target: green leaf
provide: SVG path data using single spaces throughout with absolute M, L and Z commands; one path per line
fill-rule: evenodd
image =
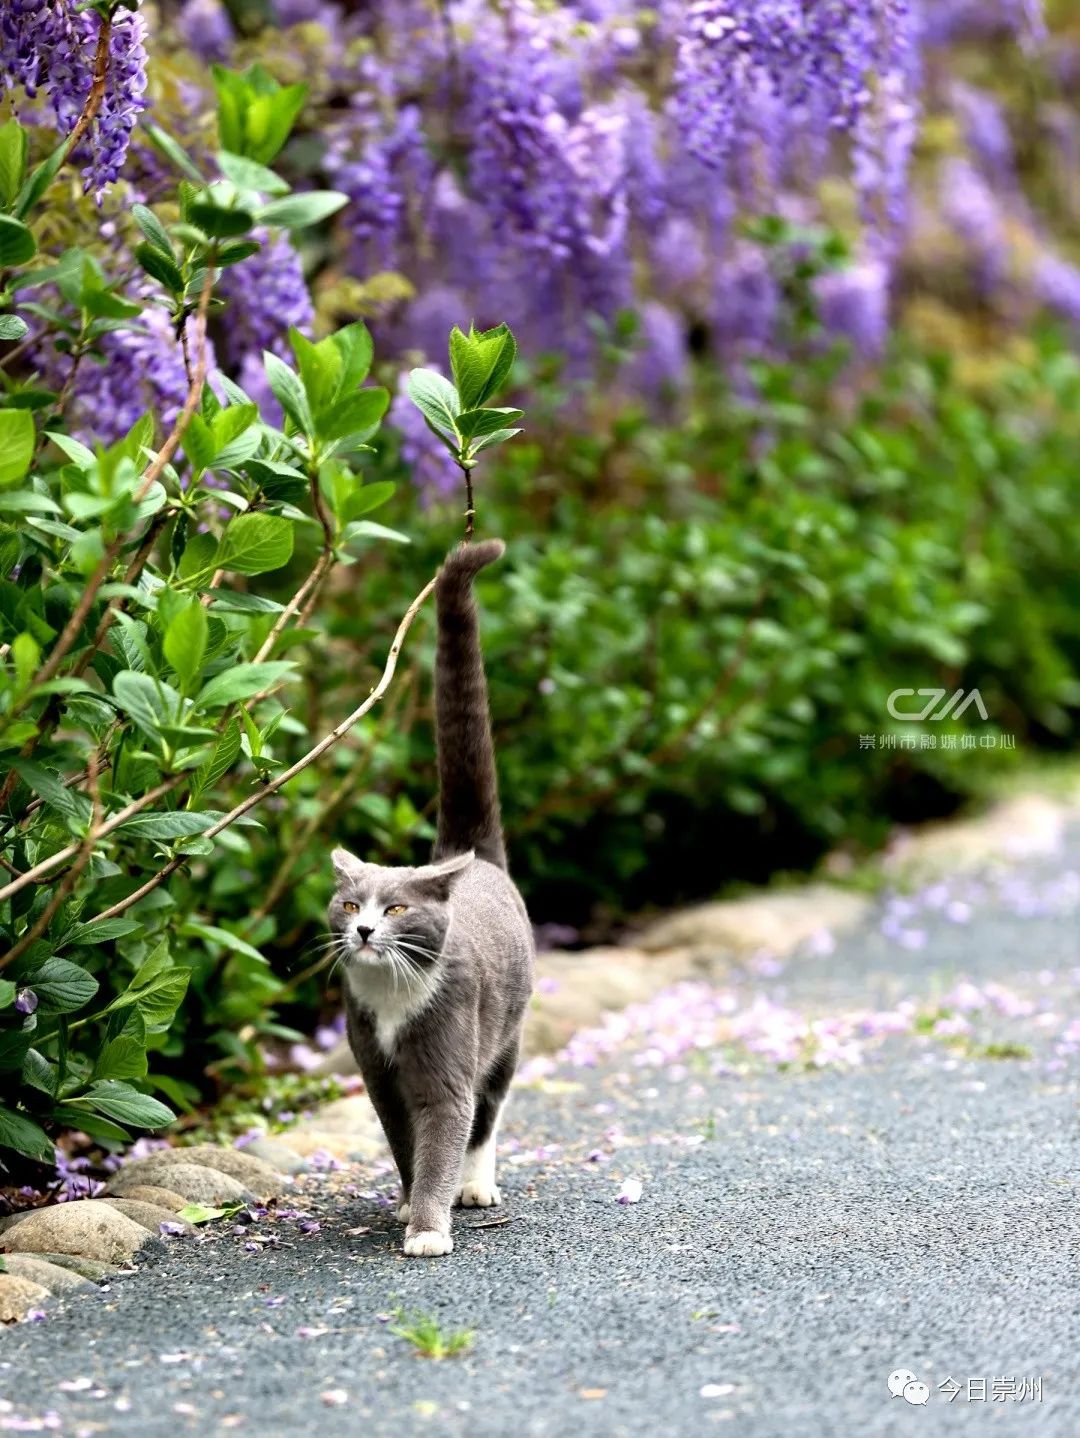
M 243 1203 L 237 1202 L 226 1206 L 212 1207 L 196 1203 L 187 1204 L 178 1211 L 177 1217 L 195 1225 L 200 1225 L 241 1212 L 244 1207 Z
M 473 329 L 467 337 L 457 326 L 450 334 L 450 356 L 453 375 L 461 397 L 461 405 L 467 411 L 477 409 L 499 390 L 512 368 L 516 354 L 516 342 L 508 327 L 503 325 L 479 334 Z
M 33 258 L 37 251 L 37 246 L 33 234 L 26 224 L 10 215 L 0 215 L 0 267 L 11 267 L 23 265 Z
M 249 158 L 226 151 L 220 151 L 216 158 L 222 173 L 236 188 L 273 196 L 289 194 L 289 185 L 271 169 Z
M 190 970 L 177 967 L 160 974 L 133 996 L 136 1005 L 145 1022 L 148 1032 L 164 1032 L 169 1028 L 186 993 L 191 975 Z
M 201 173 L 187 155 L 177 141 L 156 125 L 150 125 L 147 129 L 152 144 L 179 170 L 189 179 L 197 184 L 201 185 L 203 181 Z
M 511 439 L 521 432 L 517 427 L 508 429 L 498 429 L 483 436 L 472 444 L 470 451 L 473 456 L 486 449 L 505 442 Z
M 221 246 L 217 253 L 217 265 L 222 268 L 237 264 L 257 253 L 262 248 L 258 240 L 245 240 L 232 242 Z
M 26 475 L 33 457 L 36 439 L 35 427 L 31 414 L 26 410 L 0 409 L 0 488 L 6 488 L 19 482 Z
M 211 238 L 233 238 L 248 234 L 256 221 L 250 212 L 239 207 L 229 208 L 205 200 L 192 202 L 188 207 L 187 214 L 189 219 Z
M 127 1130 L 74 1101 L 56 1104 L 51 1116 L 57 1123 L 86 1132 L 89 1136 L 108 1143 L 123 1145 L 130 1143 L 131 1135 Z
M 338 383 L 338 396 L 364 383 L 370 370 L 373 357 L 373 342 L 366 325 L 361 321 L 357 321 L 335 332 L 330 339 L 343 361 Z
M 112 688 L 116 701 L 138 727 L 151 738 L 157 739 L 162 726 L 171 723 L 179 712 L 180 696 L 174 689 L 144 673 L 124 669 L 114 676 Z
M 120 1035 L 107 1042 L 99 1052 L 93 1066 L 92 1075 L 93 1079 L 120 1079 L 145 1077 L 148 1065 L 145 1045 L 129 1035 Z
M 411 543 L 409 536 L 376 522 L 362 519 L 348 524 L 344 537 L 346 544 L 359 536 L 387 540 L 398 543 L 407 544 Z
M 39 1000 L 39 1012 L 66 1013 L 80 1009 L 92 1000 L 99 988 L 98 981 L 84 969 L 68 960 L 53 956 L 26 975 L 25 984 L 34 990 Z
M 8 980 L 0 979 L 0 1010 L 11 1006 L 14 1002 L 17 991 L 17 986 L 12 982 Z
M 174 255 L 172 243 L 162 223 L 149 208 L 141 204 L 133 204 L 131 213 L 146 239 L 153 248 L 172 259 Z
M 258 513 L 239 515 L 225 527 L 215 558 L 215 567 L 250 575 L 259 574 L 278 569 L 288 562 L 292 555 L 294 538 L 292 524 L 280 516 Z
M 212 573 L 218 545 L 213 535 L 206 533 L 196 533 L 188 539 L 176 570 L 180 578 L 186 580 L 197 574 Z
M 31 173 L 24 183 L 17 198 L 13 213 L 20 220 L 33 208 L 52 182 L 66 158 L 68 145 L 66 137 L 56 147 Z
M 132 837 L 165 841 L 202 833 L 214 823 L 214 816 L 183 811 L 164 811 L 160 812 L 146 812 L 134 815 L 119 826 L 118 831 Z
M 393 496 L 397 487 L 392 481 L 377 481 L 359 486 L 345 501 L 342 517 L 347 521 L 354 520 L 379 508 Z
M 476 438 L 510 426 L 523 417 L 523 411 L 511 408 L 483 408 L 468 411 L 461 414 L 458 419 L 458 426 L 461 434 L 468 439 Z
M 28 157 L 29 137 L 27 130 L 14 119 L 10 119 L 0 130 L 0 208 L 10 209 L 17 197 L 25 178 Z
M 41 653 L 40 648 L 30 633 L 22 632 L 13 640 L 11 647 L 11 656 L 14 663 L 16 686 L 19 693 L 27 690 L 30 686 L 39 666 Z
M 71 436 L 58 432 L 47 431 L 49 440 L 57 446 L 66 455 L 68 459 L 84 472 L 93 469 L 97 462 L 93 452 L 86 446 Z
M 315 433 L 315 428 L 305 389 L 298 375 L 277 356 L 264 350 L 263 357 L 265 371 L 272 391 L 285 413 L 302 433 L 311 438 Z
M 16 341 L 25 337 L 29 332 L 29 327 L 19 314 L 0 314 L 0 341 Z
M 0 1147 L 12 1150 L 38 1162 L 51 1164 L 55 1162 L 55 1151 L 51 1142 L 41 1127 L 31 1119 L 6 1107 L 0 1107 Z
M 306 97 L 306 85 L 280 86 L 266 70 L 256 64 L 242 75 L 215 64 L 211 67 L 218 101 L 218 128 L 223 148 L 231 153 L 253 159 L 262 164 L 269 164 L 285 143 Z
M 256 212 L 256 222 L 261 225 L 289 229 L 296 229 L 318 224 L 342 208 L 348 201 L 348 195 L 335 191 L 310 191 L 291 195 L 271 201 Z
M 21 513 L 62 513 L 61 509 L 51 498 L 29 490 L 12 490 L 0 495 L 0 512 Z M 0 474 L 2 474 L 5 461 L 0 456 Z
M 278 602 L 265 597 L 241 592 L 218 589 L 213 592 L 212 609 L 216 612 L 251 614 L 281 613 L 285 606 Z
M 66 787 L 57 775 L 28 759 L 16 758 L 11 761 L 12 767 L 35 794 L 39 796 L 49 808 L 60 814 L 81 832 L 88 824 L 92 814 L 92 804 L 90 799 L 73 787 Z
M 457 417 L 462 407 L 457 391 L 449 381 L 435 371 L 427 369 L 412 369 L 407 380 L 407 391 L 413 402 L 432 426 L 450 436 L 458 437 Z
M 77 924 L 64 938 L 64 945 L 79 944 L 99 945 L 118 937 L 122 937 L 139 930 L 142 926 L 137 920 L 120 917 Z
M 127 1084 L 113 1079 L 95 1081 L 86 1092 L 74 1101 L 121 1123 L 149 1129 L 159 1129 L 174 1121 L 175 1115 L 167 1106 Z
M 183 441 L 185 453 L 198 473 L 210 467 L 214 457 L 214 443 L 211 429 L 205 420 L 198 414 L 192 414 Z
M 250 698 L 293 672 L 296 667 L 294 663 L 283 661 L 237 664 L 210 679 L 194 700 L 195 711 L 225 707 L 232 703 Z
M 182 933 L 200 937 L 207 941 L 257 961 L 261 964 L 267 964 L 266 960 L 259 950 L 229 931 L 217 926 L 207 924 L 194 920 L 190 920 L 182 927 Z
M 208 638 L 208 621 L 205 609 L 198 601 L 193 601 L 171 620 L 163 641 L 163 651 L 166 659 L 175 672 L 185 693 L 192 688 L 200 672 L 206 650 Z
M 320 438 L 328 441 L 341 440 L 349 436 L 356 436 L 359 440 L 370 436 L 377 428 L 389 405 L 389 392 L 381 387 L 369 387 L 343 398 L 317 419 L 317 427 Z
M 18 1072 L 22 1068 L 31 1043 L 31 1034 L 23 1030 L 13 1030 L 9 1028 L 0 1028 L 0 1073 Z
M 236 720 L 232 719 L 219 740 L 210 757 L 197 773 L 193 789 L 193 801 L 206 790 L 213 789 L 219 781 L 235 762 L 240 753 L 241 745 L 240 731 Z
M 178 295 L 183 293 L 185 286 L 184 278 L 180 268 L 171 256 L 165 254 L 149 243 L 143 243 L 136 247 L 135 257 L 143 269 L 173 294 Z
M 54 1098 L 57 1094 L 59 1085 L 59 1072 L 57 1066 L 49 1061 L 40 1051 L 34 1048 L 29 1048 L 25 1057 L 21 1074 L 22 1082 Z

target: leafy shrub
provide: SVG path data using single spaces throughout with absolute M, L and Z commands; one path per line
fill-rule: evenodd
M 223 898 L 241 893 L 259 822 L 250 812 L 327 751 L 379 699 L 392 673 L 394 650 L 381 683 L 319 742 L 282 702 L 298 680 L 311 615 L 330 573 L 403 536 L 367 518 L 393 496 L 394 483 L 367 477 L 362 466 L 389 402 L 387 389 L 367 383 L 374 350 L 366 326 L 355 322 L 316 342 L 290 330 L 291 362 L 268 350 L 264 373 L 281 422 L 224 375 L 209 384 L 207 325 L 220 276 L 258 251 L 266 230 L 318 225 L 345 200 L 335 192 L 294 192 L 268 165 L 287 138 L 299 96 L 256 71 L 218 76 L 224 149 L 215 156 L 220 178 L 207 180 L 175 142 L 158 133 L 161 154 L 184 176 L 165 215 L 138 204 L 132 209 L 133 254 L 149 281 L 139 301 L 94 256 L 74 248 L 42 262 L 31 222 L 51 182 L 75 148 L 71 137 L 30 172 L 28 133 L 14 120 L 0 131 L 0 238 L 13 308 L 0 318 L 6 339 L 23 339 L 31 322 L 55 336 L 70 378 L 120 331 L 136 332 L 165 309 L 185 374 L 184 398 L 170 417 L 150 411 L 112 445 L 70 433 L 66 406 L 73 387 L 45 388 L 33 377 L 8 379 L 0 416 L 0 742 L 9 766 L 2 784 L 4 875 L 0 963 L 0 1071 L 5 1078 L 0 1147 L 44 1163 L 54 1156 L 48 1130 L 67 1125 L 112 1145 L 174 1118 L 154 1090 L 183 1106 L 199 1093 L 168 1065 L 182 1055 L 198 1075 L 210 1057 L 248 1052 L 255 1036 L 276 1031 L 269 1005 L 284 987 L 239 922 L 217 921 Z M 468 476 L 482 452 L 512 437 L 521 411 L 488 406 L 514 362 L 514 337 L 501 328 L 450 335 L 453 382 L 430 371 L 414 370 L 409 383 L 432 432 Z M 428 583 L 407 608 L 397 642 L 432 587 Z
M 756 397 L 736 396 L 709 373 L 682 422 L 659 423 L 640 410 L 611 410 L 598 394 L 570 437 L 521 442 L 481 490 L 484 530 L 513 535 L 508 563 L 483 578 L 484 640 L 491 678 L 505 814 L 516 866 L 539 919 L 583 922 L 599 903 L 612 912 L 714 892 L 724 883 L 806 865 L 837 843 L 869 848 L 897 821 L 946 813 L 1032 746 L 1073 743 L 1080 697 L 1080 593 L 1072 556 L 1080 537 L 1080 365 L 1048 334 L 976 391 L 951 364 L 897 348 L 869 391 L 852 391 L 828 354 L 755 367 Z M 399 743 L 375 779 L 387 815 L 422 808 L 432 793 L 433 761 L 426 718 L 409 744 Z M 991 718 L 984 726 L 973 708 L 955 722 L 911 726 L 890 719 L 886 698 L 900 687 L 979 688 Z M 392 614 L 402 601 L 401 576 L 390 572 L 366 590 Z M 353 809 L 352 842 L 371 843 L 369 810 Z M 439 541 L 433 529 L 426 540 L 433 563 Z

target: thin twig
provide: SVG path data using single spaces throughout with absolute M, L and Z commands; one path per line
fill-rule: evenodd
M 94 841 L 107 836 L 134 815 L 177 787 L 190 777 L 186 772 L 172 776 L 97 825 L 93 832 Z M 0 889 L 0 902 L 14 895 L 29 884 L 38 882 L 79 852 L 80 845 L 72 844 L 48 857 Z
M 417 614 L 436 585 L 433 577 L 413 600 L 398 626 L 380 679 L 363 703 L 332 730 L 302 758 L 232 809 L 203 833 L 203 837 L 212 838 L 294 778 L 342 738 L 379 700 L 392 682 L 402 644 Z M 188 860 L 188 855 L 177 855 L 133 893 L 94 917 L 94 921 L 115 917 L 125 911 L 155 889 Z
M 309 598 L 315 598 L 322 581 L 333 562 L 333 550 L 323 550 L 316 563 L 292 598 L 283 609 L 251 662 L 261 662 L 270 654 L 277 639 L 293 616 Z
M 100 820 L 101 804 L 98 783 L 97 754 L 90 759 L 89 787 L 92 801 L 92 813 L 86 835 L 81 842 L 75 859 L 37 919 L 15 944 L 0 959 L 0 971 L 18 958 L 47 930 L 55 915 L 70 895 L 93 853 L 96 841 L 96 830 Z
M 414 687 L 416 669 L 406 679 L 404 688 L 395 691 L 381 717 L 366 753 L 345 775 L 326 801 L 300 828 L 294 836 L 261 902 L 246 924 L 243 932 L 248 933 L 271 912 L 283 892 L 296 865 L 305 856 L 308 844 L 334 811 L 359 784 L 369 768 L 376 751 L 377 742 L 396 711 L 398 698 Z
M 472 477 L 472 470 L 466 466 L 462 466 L 466 486 L 467 506 L 465 513 L 465 525 L 464 538 L 465 542 L 470 542 L 473 536 L 474 530 L 475 510 Z

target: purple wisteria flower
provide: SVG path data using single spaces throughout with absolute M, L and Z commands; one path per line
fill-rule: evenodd
M 232 48 L 235 38 L 228 12 L 221 0 L 189 0 L 183 5 L 177 21 L 177 28 L 185 44 L 206 61 L 221 61 L 226 59 Z
M 100 199 L 105 189 L 119 178 L 136 121 L 146 104 L 146 26 L 142 15 L 121 9 L 112 17 L 105 93 L 88 136 L 77 147 L 76 158 L 84 164 L 85 189 Z M 91 90 L 101 20 L 94 12 L 70 13 L 64 8 L 61 33 L 51 33 L 47 73 L 43 76 L 60 133 L 69 133 L 75 128 Z
M 220 342 L 219 360 L 238 371 L 253 357 L 261 368 L 261 355 L 266 349 L 285 359 L 289 359 L 288 331 L 292 326 L 305 335 L 310 334 L 314 310 L 300 257 L 284 232 L 256 231 L 253 237 L 261 241 L 261 250 L 242 262 L 223 271 L 217 292 L 228 304 Z
M 829 333 L 848 340 L 858 357 L 876 359 L 883 351 L 888 333 L 889 309 L 889 270 L 879 259 L 869 259 L 840 271 L 832 272 L 819 278 L 815 286 L 822 324 Z
M 1038 301 L 1047 308 L 1080 331 L 1080 268 L 1050 252 L 1043 252 L 1036 261 L 1032 277 L 1033 290 Z
M 182 352 L 168 314 L 149 304 L 139 318 L 139 327 L 115 331 L 100 339 L 100 353 L 83 359 L 71 413 L 72 431 L 89 442 L 96 440 L 109 444 L 123 437 L 144 412 L 153 411 L 166 432 L 185 402 L 189 387 Z M 213 345 L 207 340 L 209 369 L 214 367 Z M 195 321 L 188 320 L 190 341 Z
M 24 1015 L 34 1014 L 38 1006 L 38 996 L 32 988 L 23 988 L 17 991 L 14 1006 L 16 1011 Z

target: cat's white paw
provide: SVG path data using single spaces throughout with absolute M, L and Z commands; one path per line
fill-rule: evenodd
M 407 1224 L 410 1218 L 411 1206 L 408 1201 L 402 1201 L 398 1207 L 396 1215 L 398 1221 Z
M 443 1233 L 435 1231 L 422 1231 L 405 1237 L 404 1251 L 407 1256 L 443 1256 L 453 1251 L 453 1240 L 449 1233 Z
M 463 1184 L 457 1201 L 464 1207 L 479 1207 L 483 1208 L 500 1205 L 502 1201 L 500 1190 L 496 1184 L 479 1181 L 471 1181 Z

